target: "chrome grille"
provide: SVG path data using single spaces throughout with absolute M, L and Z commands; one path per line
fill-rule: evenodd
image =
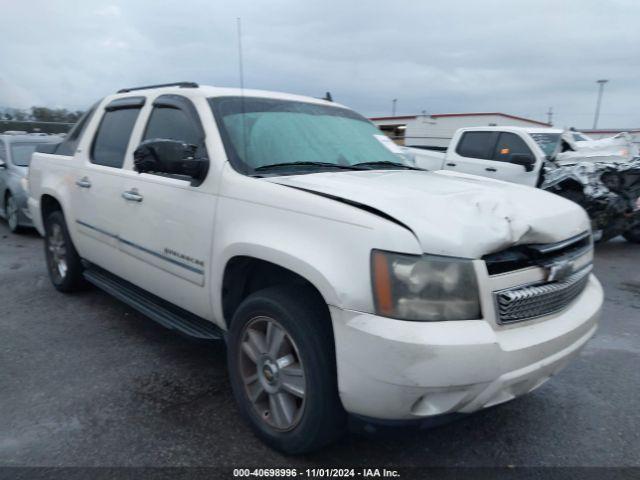
M 592 266 L 590 265 L 572 274 L 562 281 L 509 288 L 494 292 L 494 299 L 499 319 L 499 323 L 503 324 L 521 321 L 546 315 L 560 311 L 573 301 L 585 289 Z

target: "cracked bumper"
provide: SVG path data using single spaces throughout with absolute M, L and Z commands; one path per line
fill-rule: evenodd
M 395 420 L 417 419 L 454 412 L 469 413 L 507 401 L 534 390 L 563 368 L 595 332 L 603 298 L 602 288 L 593 274 L 583 293 L 565 310 L 550 316 L 504 327 L 492 324 L 490 320 L 427 322 L 407 322 L 331 307 L 336 346 L 339 392 L 345 409 L 352 413 L 376 419 Z

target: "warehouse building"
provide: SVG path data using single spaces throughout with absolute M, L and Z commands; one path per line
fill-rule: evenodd
M 498 126 L 503 125 L 533 127 L 550 127 L 547 123 L 504 113 L 494 112 L 484 113 L 449 113 L 443 114 L 377 117 L 369 119 L 375 124 L 386 134 L 400 144 L 409 146 L 426 147 L 439 150 L 445 150 L 456 130 L 463 127 L 482 126 Z

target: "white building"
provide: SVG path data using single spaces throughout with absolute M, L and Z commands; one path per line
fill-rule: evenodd
M 501 126 L 550 127 L 547 123 L 507 114 L 496 112 L 490 113 L 458 113 L 423 115 L 376 117 L 369 119 L 385 133 L 398 143 L 410 146 L 428 147 L 435 149 L 446 149 L 456 130 L 463 127 L 486 126 Z

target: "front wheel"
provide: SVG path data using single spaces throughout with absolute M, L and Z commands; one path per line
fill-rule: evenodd
M 628 241 L 634 243 L 640 243 L 640 224 L 635 225 L 635 226 L 623 233 L 623 237 Z
M 233 318 L 228 337 L 228 362 L 233 392 L 242 415 L 259 437 L 270 446 L 285 453 L 296 454 L 317 449 L 339 437 L 346 427 L 346 415 L 338 397 L 333 336 L 328 310 L 317 294 L 303 286 L 295 287 L 273 287 L 251 294 L 241 305 Z
M 61 292 L 68 293 L 81 289 L 85 284 L 83 276 L 83 268 L 81 260 L 72 242 L 68 231 L 63 213 L 60 211 L 54 211 L 45 219 L 45 252 L 49 276 L 55 288 Z

